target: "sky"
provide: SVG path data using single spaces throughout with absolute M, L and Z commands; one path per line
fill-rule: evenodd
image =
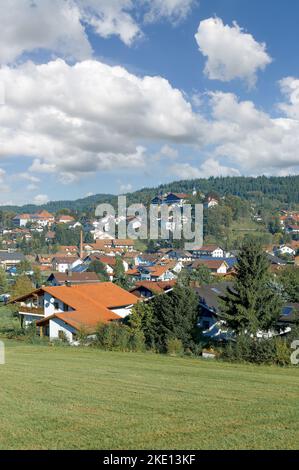
M 215 176 L 262 175 L 282 175 L 299 174 L 299 66 L 298 55 L 299 33 L 299 2 L 293 0 L 110 0 L 0 0 L 1 27 L 0 32 L 0 204 L 44 203 L 50 200 L 73 199 L 99 193 L 120 194 L 176 180 Z

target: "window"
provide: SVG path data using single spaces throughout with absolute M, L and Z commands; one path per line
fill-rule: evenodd
M 65 338 L 66 336 L 64 331 L 63 330 L 59 330 L 58 333 L 58 338 L 61 340 L 65 340 Z
M 54 308 L 55 310 L 59 310 L 59 302 L 58 301 L 54 301 Z

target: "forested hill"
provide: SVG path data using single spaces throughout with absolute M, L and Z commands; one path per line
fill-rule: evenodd
M 230 194 L 258 203 L 262 203 L 266 200 L 276 201 L 281 204 L 299 204 L 299 175 L 294 176 L 280 177 L 223 177 L 216 178 L 187 180 L 177 181 L 162 185 L 156 188 L 144 188 L 135 192 L 127 194 L 128 203 L 147 203 L 156 195 L 161 192 L 182 192 L 191 193 L 194 187 L 200 193 L 206 194 L 210 192 L 215 192 L 222 196 Z M 45 209 L 51 212 L 56 212 L 62 209 L 68 209 L 74 211 L 87 211 L 92 209 L 99 203 L 105 202 L 114 204 L 117 196 L 108 194 L 99 194 L 72 201 L 53 201 L 41 206 L 30 205 L 18 206 L 4 206 L 0 209 L 19 213 L 22 212 L 33 212 L 39 209 Z

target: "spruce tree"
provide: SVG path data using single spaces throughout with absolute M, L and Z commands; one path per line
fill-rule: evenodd
M 246 333 L 255 335 L 259 331 L 267 331 L 275 326 L 278 318 L 281 313 L 281 297 L 271 288 L 269 268 L 269 262 L 267 256 L 263 251 L 261 245 L 252 239 L 248 239 L 244 243 L 239 255 L 236 267 L 236 279 L 232 288 L 227 288 L 227 292 L 225 296 L 221 297 L 221 312 L 220 316 L 226 323 L 228 327 L 237 333 Z

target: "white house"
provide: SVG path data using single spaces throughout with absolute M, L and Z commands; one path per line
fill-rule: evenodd
M 19 313 L 24 325 L 36 322 L 40 336 L 48 336 L 51 340 L 67 338 L 70 343 L 77 342 L 78 333 L 83 329 L 89 334 L 93 334 L 96 330 L 98 324 L 112 321 L 116 321 L 129 315 L 134 304 L 138 302 L 137 297 L 116 285 L 109 282 L 102 283 L 73 285 L 52 287 L 43 287 L 24 296 L 14 299 L 13 303 L 19 303 Z
M 64 272 L 70 271 L 74 268 L 82 264 L 82 260 L 76 256 L 73 256 L 68 255 L 64 256 L 58 256 L 53 258 L 52 262 L 53 270 L 62 273 L 66 273 Z
M 194 248 L 191 250 L 193 257 L 199 257 L 206 256 L 216 258 L 224 258 L 225 254 L 224 250 L 220 247 L 216 245 L 210 244 L 212 245 L 203 245 L 202 247 Z

